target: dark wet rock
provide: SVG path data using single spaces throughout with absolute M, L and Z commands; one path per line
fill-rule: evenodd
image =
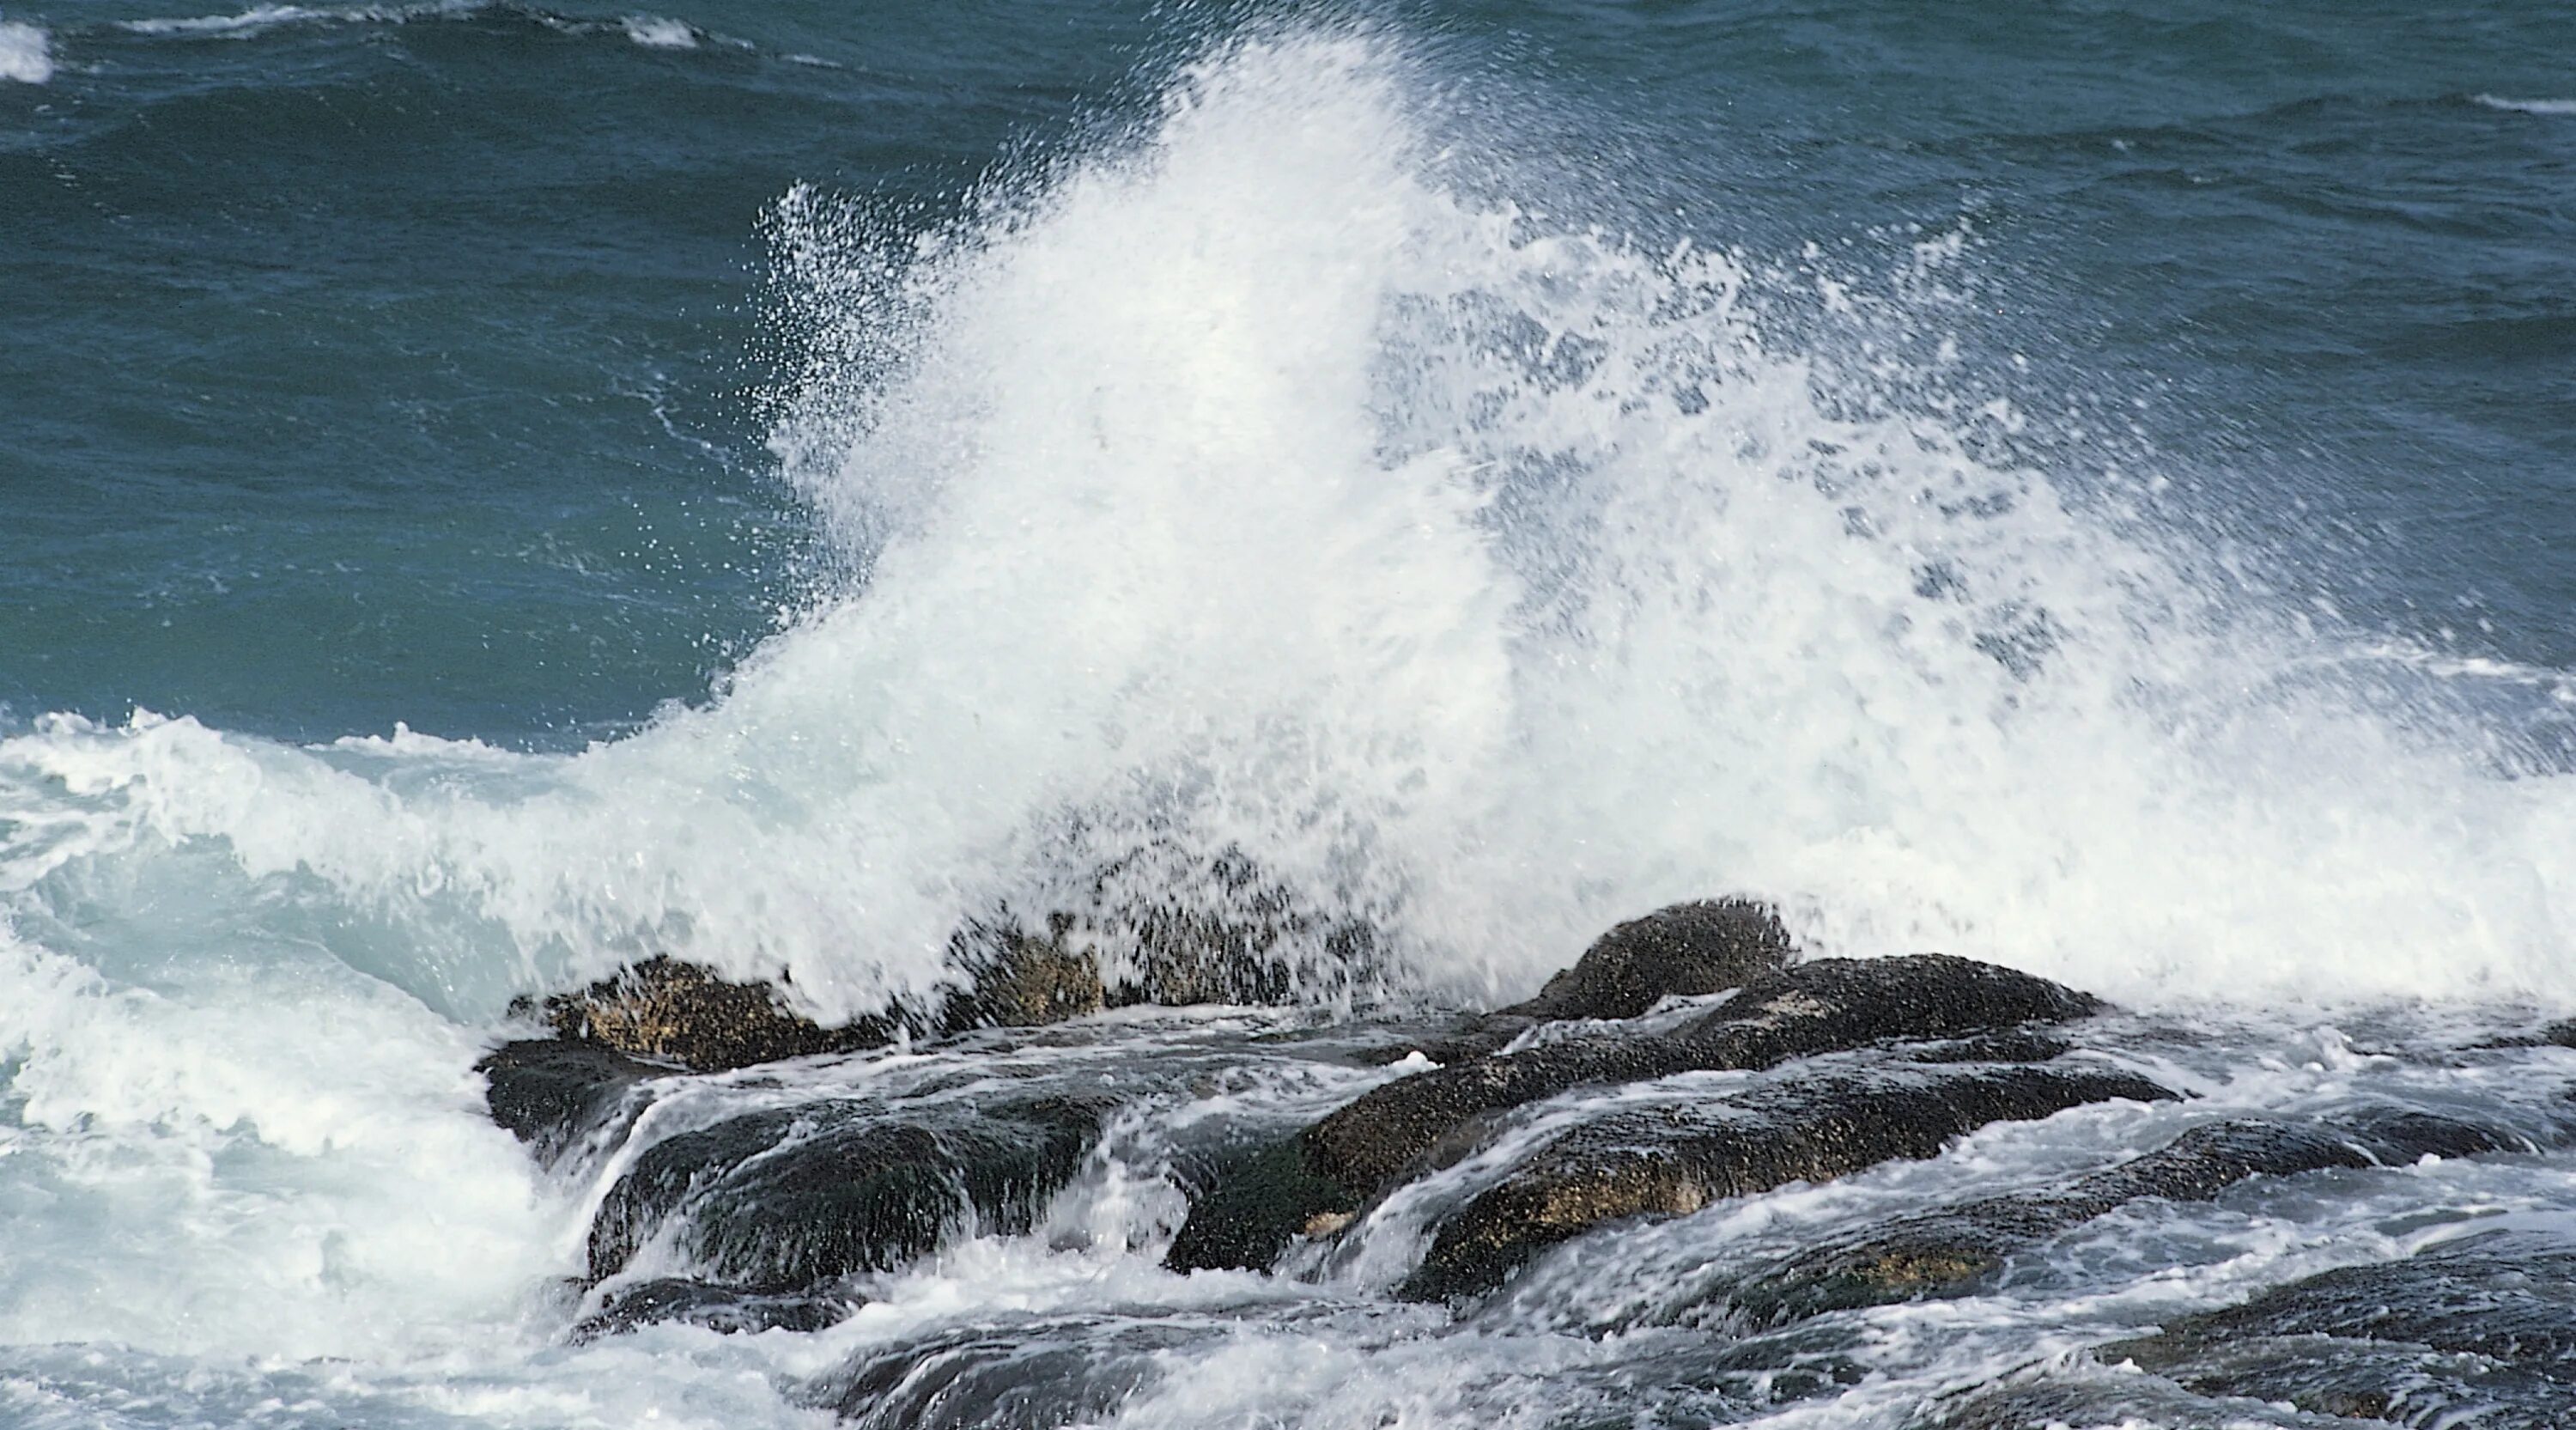
M 1769 1068 L 1795 1058 L 1899 1039 L 1950 1039 L 2070 1020 L 2101 1008 L 2092 996 L 2006 968 L 1945 955 L 1915 955 L 1875 960 L 1821 960 L 1767 973 L 1682 1027 L 1661 1033 L 1612 1029 L 1469 1060 L 1386 1083 L 1292 1138 L 1294 1151 L 1253 1163 L 1268 1178 L 1259 1186 L 1218 1185 L 1196 1203 L 1169 1257 L 1174 1269 L 1267 1265 L 1307 1228 L 1346 1219 L 1392 1187 L 1471 1147 L 1493 1115 L 1583 1085 L 1640 1081 L 1696 1070 Z
M 2287 1430 L 2323 1430 L 2327 1427 L 2350 1427 L 2348 1422 L 2254 1401 L 2210 1399 L 2140 1372 L 2089 1370 L 2079 1374 L 2030 1376 L 1942 1396 L 1922 1408 L 1905 1430 L 2066 1430 L 2070 1427 L 2152 1427 L 2156 1430 L 2249 1430 L 2253 1427 L 2283 1427 Z
M 1043 938 L 1013 929 L 972 923 L 951 942 L 952 954 L 970 976 L 970 986 L 950 999 L 942 1013 L 943 1031 L 956 1032 L 985 1027 L 1039 1027 L 1101 1011 L 1108 997 L 1094 956 L 1064 947 L 1061 919 L 1057 931 Z
M 2073 1042 L 2033 1029 L 2022 1028 L 1952 1040 L 1932 1042 L 1908 1050 L 1910 1058 L 1923 1063 L 2045 1063 L 2074 1051 Z
M 680 1259 L 713 1285 L 769 1292 L 799 1291 L 859 1271 L 892 1268 L 927 1253 L 964 1226 L 1001 1234 L 1027 1231 L 1053 1193 L 1068 1182 L 1095 1141 L 1111 1105 L 1104 1099 L 1041 1096 L 984 1101 L 980 1106 L 891 1110 L 875 1103 L 838 1101 L 756 1111 L 662 1140 L 644 1151 L 606 1195 L 590 1229 L 589 1270 L 595 1280 L 617 1274 L 649 1242 L 665 1236 Z
M 2538 1041 L 2545 1045 L 2576 1049 L 2576 1018 L 2550 1024 L 2538 1033 Z
M 601 1296 L 599 1307 L 573 1325 L 568 1339 L 580 1343 L 662 1322 L 681 1322 L 729 1334 L 777 1330 L 809 1332 L 825 1329 L 847 1318 L 863 1301 L 858 1297 L 760 1294 L 675 1277 L 654 1279 L 612 1288 Z
M 1103 1421 L 1161 1372 L 1169 1350 L 1206 1338 L 1209 1332 L 1169 1322 L 1104 1316 L 1072 1316 L 950 1328 L 926 1339 L 866 1351 L 841 1368 L 817 1379 L 797 1399 L 836 1412 L 858 1430 L 977 1430 L 995 1426 L 1048 1430 Z
M 1457 1423 L 1538 1424 L 1554 1430 L 1704 1430 L 1763 1420 L 1771 1410 L 1794 1402 L 1839 1394 L 1871 1379 L 1872 1370 L 1848 1340 L 1792 1332 L 1740 1338 L 1644 1333 L 1615 1338 L 1618 1352 L 1550 1369 L 1549 1398 L 1564 1409 L 1534 1422 L 1528 1412 L 1529 1387 L 1525 1379 L 1507 1378 L 1483 1394 L 1472 1394 L 1455 1419 Z
M 2168 1356 L 2172 1344 L 2156 1339 L 2106 1348 L 2105 1355 L 2123 1358 L 2197 1393 L 2287 1404 L 2316 1415 L 2427 1427 L 2475 1426 L 2479 1430 L 2562 1430 L 2576 1422 L 2576 1386 L 2525 1367 L 2481 1355 L 2321 1334 L 2231 1340 Z
M 1950 1140 L 1994 1121 L 2040 1119 L 2075 1106 L 2114 1099 L 2169 1100 L 2176 1095 L 2152 1081 L 2127 1073 L 2039 1067 L 2001 1067 L 1942 1074 L 1890 1069 L 1832 1074 L 1750 1090 L 1719 1101 L 1613 1112 L 1556 1139 L 1441 1224 L 1421 1267 L 1402 1291 L 1408 1298 L 1439 1299 L 1488 1289 L 1540 1250 L 1613 1220 L 1692 1213 L 1715 1201 L 1765 1191 L 1791 1182 L 1828 1180 L 1890 1160 L 1935 1157 Z
M 706 1073 L 792 1058 L 867 1050 L 910 1037 L 931 1037 L 982 1028 L 1044 1026 L 1116 1006 L 1224 1003 L 1279 1004 L 1353 976 L 1374 950 L 1374 933 L 1363 923 L 1316 913 L 1236 850 L 1197 858 L 1157 840 L 1104 865 L 1072 908 L 1026 924 L 1006 908 L 967 923 L 950 939 L 949 957 L 966 982 L 936 1007 L 905 1007 L 827 1028 L 789 1007 L 777 985 L 731 981 L 695 964 L 657 954 L 577 991 L 518 1001 L 513 1012 L 537 1018 L 562 1038 Z
M 2014 1253 L 2142 1197 L 2200 1202 L 2255 1176 L 2286 1176 L 2321 1170 L 2410 1164 L 2428 1153 L 2448 1157 L 2534 1149 L 2509 1133 L 2415 1111 L 2393 1110 L 2378 1115 L 2313 1125 L 2250 1118 L 2212 1123 L 2189 1130 L 2160 1150 L 2079 1179 L 2061 1191 L 1998 1197 L 1901 1221 L 1858 1240 L 1813 1249 L 1753 1278 L 1729 1295 L 1733 1308 L 1757 1324 L 1774 1324 L 1837 1309 L 1975 1292 Z
M 1200 1184 L 1203 1188 L 1166 1258 L 1166 1266 L 1178 1271 L 1268 1267 L 1295 1237 L 1322 1238 L 1347 1226 L 1366 1200 L 1362 1193 L 1317 1173 L 1302 1141 L 1292 1138 L 1257 1149 L 1246 1149 L 1219 1163 Z
M 2088 995 L 2000 967 L 1941 954 L 1871 960 L 1824 960 L 1766 974 L 1689 1025 L 1659 1037 L 1612 1033 L 1550 1043 L 1427 1072 L 1378 1088 L 1318 1123 L 1306 1137 L 1322 1173 L 1346 1185 L 1382 1189 L 1415 1172 L 1444 1137 L 1470 1120 L 1586 1084 L 1628 1082 L 1699 1070 L 1770 1068 L 1788 1060 L 1890 1039 L 1947 1038 L 2037 1021 L 2061 1021 L 2096 1011 L 2100 1005 Z
M 1746 898 L 1681 903 L 1615 926 L 1592 944 L 1574 965 L 1551 978 L 1536 997 L 1499 1012 L 1536 1021 L 1631 1018 L 1642 1015 L 1666 997 L 1707 995 L 1743 986 L 1784 966 L 1795 949 L 1773 908 Z
M 621 1137 L 645 1103 L 638 1090 L 644 1082 L 678 1072 L 673 1066 L 639 1060 L 599 1045 L 551 1039 L 506 1042 L 475 1065 L 487 1079 L 487 1103 L 494 1121 L 531 1145 L 541 1160 L 552 1163 L 567 1151 L 598 1136 L 611 1142 Z
M 774 987 L 732 982 L 698 966 L 656 955 L 576 992 L 546 996 L 532 1011 L 561 1038 L 598 1045 L 629 1056 L 666 1061 L 694 1071 L 723 1071 L 776 1060 L 881 1046 L 893 1039 L 899 1029 L 883 1018 L 828 1030 L 785 1006 Z
M 2263 1293 L 2244 1304 L 2178 1320 L 2159 1335 L 2105 1349 L 2157 1369 L 2185 1368 L 2203 1351 L 2260 1338 L 2309 1336 L 2403 1344 L 2441 1352 L 2474 1354 L 2576 1385 L 2576 1244 L 2528 1233 L 2497 1232 L 2446 1243 L 2403 1260 L 2337 1269 Z
M 1536 997 L 1473 1019 L 1454 1033 L 1419 1048 L 1432 1061 L 1448 1064 L 1496 1053 L 1530 1029 L 1545 1023 L 1580 1020 L 1623 1020 L 1642 1016 L 1668 998 L 1705 996 L 1737 988 L 1786 965 L 1796 949 L 1771 905 L 1740 897 L 1679 903 L 1616 926 L 1593 943 L 1575 964 L 1552 977 Z
M 1175 841 L 1157 838 L 1106 862 L 1092 881 L 1081 910 L 1053 921 L 1059 935 L 1096 953 L 1109 1005 L 1289 1004 L 1306 993 L 1349 984 L 1376 955 L 1376 931 L 1362 919 L 1324 909 L 1267 873 L 1239 847 L 1200 854 Z
M 2100 1363 L 2132 1366 L 2190 1394 L 2292 1406 L 2307 1414 L 2374 1420 L 2419 1427 L 2473 1425 L 2485 1430 L 2539 1430 L 2576 1424 L 2576 1243 L 2526 1232 L 2492 1232 L 2450 1242 L 2397 1261 L 2338 1269 L 2272 1289 L 2238 1306 L 2180 1318 L 2159 1332 L 2097 1348 Z

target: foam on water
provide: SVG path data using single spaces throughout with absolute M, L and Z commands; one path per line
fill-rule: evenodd
M 50 81 L 54 71 L 50 34 L 41 27 L 23 22 L 0 21 L 0 81 L 42 85 Z
M 0 1343 L 111 1342 L 152 1350 L 242 1355 L 367 1356 L 466 1344 L 516 1326 L 518 1301 L 548 1273 L 562 1229 L 516 1144 L 480 1118 L 473 1038 L 400 993 L 323 959 L 262 950 L 160 990 L 116 986 L 89 968 L 0 932 L 0 1070 L 0 1213 L 11 1226 L 7 1276 L 0 1278 Z
M 58 917 L 101 880 L 174 878 L 257 911 L 332 911 L 324 945 L 449 1013 L 485 1017 L 512 991 L 667 948 L 746 974 L 792 968 L 800 997 L 835 1015 L 936 984 L 956 921 L 1000 905 L 1037 910 L 1137 843 L 1246 852 L 1309 899 L 1385 926 L 1400 979 L 1477 992 L 1526 988 L 1616 915 L 1720 888 L 1780 897 L 1813 947 L 1863 953 L 1940 944 L 2136 998 L 2543 992 L 2568 940 L 2576 801 L 2563 774 L 2515 777 L 2512 740 L 2406 685 L 2336 673 L 2353 643 L 2278 615 L 2117 505 L 2149 482 L 1992 464 L 1993 434 L 2030 421 L 2001 396 L 1888 397 L 1848 357 L 1937 337 L 1948 245 L 1928 244 L 1893 278 L 1846 275 L 1800 323 L 1824 348 L 1781 350 L 1765 322 L 1795 297 L 1745 259 L 1654 251 L 1513 202 L 1511 166 L 1444 153 L 1440 90 L 1392 44 L 1363 35 L 1248 38 L 1180 75 L 1152 123 L 990 194 L 971 222 L 919 239 L 802 193 L 778 219 L 792 317 L 817 354 L 777 429 L 783 465 L 839 538 L 853 577 L 768 643 L 708 701 L 573 757 L 525 756 L 409 735 L 297 750 L 148 714 L 113 729 L 58 717 L 0 745 L 1 886 L 23 912 Z
M 696 30 L 685 21 L 660 16 L 639 15 L 629 17 L 622 23 L 629 40 L 642 47 L 657 49 L 695 49 L 699 43 Z
M 2495 109 L 2545 116 L 2563 116 L 2576 115 L 2576 99 L 2517 99 L 2482 93 L 2472 97 L 2475 103 Z

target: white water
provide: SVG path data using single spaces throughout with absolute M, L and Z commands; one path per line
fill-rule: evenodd
M 55 67 L 51 49 L 51 37 L 43 28 L 22 22 L 0 21 L 0 80 L 42 85 L 50 81 Z
M 2576 796 L 2565 777 L 2498 779 L 2480 738 L 2315 676 L 2336 642 L 2227 596 L 2214 573 L 2070 507 L 2046 474 L 1980 466 L 1964 445 L 2010 408 L 1869 416 L 1866 392 L 1821 391 L 1829 364 L 1765 345 L 1755 278 L 1717 254 L 1657 255 L 1480 195 L 1511 177 L 1440 160 L 1431 85 L 1373 39 L 1253 40 L 1181 77 L 1151 131 L 1025 184 L 964 230 L 919 249 L 796 197 L 780 227 L 825 353 L 779 436 L 787 467 L 866 574 L 765 646 L 712 701 L 572 758 L 521 756 L 405 735 L 293 750 L 152 716 L 113 730 L 61 718 L 0 746 L 1 885 L 24 912 L 57 914 L 94 880 L 183 881 L 192 897 L 340 912 L 334 953 L 457 1016 L 488 1017 L 509 993 L 666 947 L 747 974 L 787 969 L 818 1011 L 842 1015 L 935 983 L 948 930 L 999 899 L 1025 910 L 1146 833 L 1245 850 L 1319 902 L 1359 909 L 1392 931 L 1405 978 L 1482 994 L 1527 988 L 1610 919 L 1676 897 L 1734 888 L 1778 897 L 1814 948 L 1865 953 L 1943 945 L 2147 1001 L 2178 995 L 2543 993 L 2569 939 Z M 1855 345 L 1942 319 L 1836 289 Z M 1933 291 L 1952 252 L 1928 244 L 1897 288 Z
M 2563 116 L 2576 115 L 2576 99 L 2519 99 L 2502 97 L 2490 94 L 2479 94 L 2472 97 L 2477 104 L 2497 109 L 2543 116 Z
M 1897 405 L 1851 385 L 1865 343 L 1936 348 L 1951 247 L 1812 297 L 1839 348 L 1784 351 L 1763 320 L 1794 296 L 1748 260 L 1639 250 L 1490 163 L 1450 152 L 1438 86 L 1378 38 L 1282 35 L 1243 41 L 1180 76 L 1151 125 L 995 194 L 972 223 L 921 243 L 799 194 L 778 225 L 818 360 L 777 433 L 782 464 L 838 538 L 851 573 L 705 701 L 577 756 L 533 756 L 402 732 L 297 749 L 150 714 L 113 728 L 56 716 L 0 745 L 0 1342 L 124 1345 L 110 1373 L 26 1354 L 0 1373 L 0 1410 L 85 1424 L 84 1374 L 184 1419 L 211 1406 L 285 1404 L 272 1420 L 584 1424 L 792 1422 L 773 1388 L 912 1318 L 1157 1296 L 1273 1295 L 1245 1277 L 1179 1289 L 1117 1243 L 1080 1253 L 978 1241 L 827 1336 L 726 1341 L 678 1328 L 570 1352 L 546 1284 L 576 1269 L 582 1209 L 482 1118 L 471 1062 L 506 999 L 664 948 L 744 974 L 792 970 L 797 995 L 828 1016 L 934 986 L 950 929 L 999 903 L 1044 910 L 1143 838 L 1245 851 L 1320 907 L 1362 913 L 1389 932 L 1392 982 L 1481 998 L 1526 991 L 1611 920 L 1681 896 L 1740 889 L 1779 898 L 1811 949 L 1865 954 L 1936 945 L 2054 975 L 2138 1004 L 2518 997 L 2559 1004 L 2576 903 L 2576 789 L 2562 773 L 2510 777 L 2512 735 L 2454 712 L 2441 670 L 2363 682 L 2369 648 L 2232 595 L 2222 570 L 2154 537 L 2152 476 L 1989 468 L 1977 439 L 2031 419 L 1983 393 Z M 1134 1424 L 1229 1424 L 1303 1405 L 1312 1424 L 1492 1422 L 1496 1367 L 1601 1359 L 1578 1343 L 1370 1343 L 1247 1329 L 1132 1409 Z M 2241 1253 L 2268 1268 L 2315 1245 L 2264 1221 Z

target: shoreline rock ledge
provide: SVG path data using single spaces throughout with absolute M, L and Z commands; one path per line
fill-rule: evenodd
M 1678 904 L 1614 926 L 1528 1001 L 1406 1033 L 1436 1065 L 1383 1082 L 1293 1132 L 1265 1120 L 1191 1119 L 1171 1152 L 1189 1207 L 1164 1260 L 1171 1270 L 1270 1269 L 1296 1244 L 1331 1241 L 1395 1190 L 1497 1144 L 1538 1104 L 1573 1115 L 1553 1137 L 1519 1140 L 1499 1178 L 1445 1207 L 1401 1296 L 1441 1300 L 1483 1294 L 1551 1246 L 1621 1219 L 1685 1214 L 1717 1200 L 1938 1152 L 1976 1127 L 2113 1099 L 2172 1100 L 2170 1089 L 2088 1057 L 2048 1031 L 2104 1009 L 2090 994 L 1994 965 L 1942 954 L 1804 960 L 1771 907 L 1746 898 Z M 582 1162 L 609 1176 L 588 1234 L 585 1335 L 676 1318 L 724 1329 L 826 1324 L 857 1304 L 865 1276 L 898 1268 L 973 1230 L 1029 1230 L 1129 1103 L 1182 1097 L 1212 1070 L 1243 1060 L 1383 1064 L 1391 1022 L 1204 1046 L 1188 1060 L 1121 1068 L 1111 1097 L 1091 1063 L 1014 1055 L 1010 1040 L 941 1041 L 973 1029 L 1039 1025 L 1147 998 L 1136 986 L 1103 983 L 1101 958 L 1061 919 L 1040 935 L 975 925 L 957 941 L 971 984 L 943 1004 L 826 1029 L 788 1007 L 776 986 L 734 982 L 670 957 L 649 958 L 609 979 L 521 1006 L 554 1035 L 506 1043 L 483 1060 L 491 1113 L 550 1167 Z M 881 1046 L 911 1036 L 931 1055 L 865 1096 L 789 1078 L 707 1081 L 696 1075 Z M 1250 940 L 1169 923 L 1161 951 L 1213 976 L 1264 950 Z M 661 1098 L 691 1098 L 683 1123 L 611 1158 Z M 1240 998 L 1258 979 L 1194 977 L 1165 982 Z M 1656 1084 L 1681 1073 L 1745 1073 L 1720 1085 Z
M 2144 1078 L 2099 1068 L 2049 1066 L 2065 1046 L 2029 1033 L 2103 1011 L 2101 1000 L 2044 979 L 1953 955 L 1919 954 L 1873 959 L 1824 959 L 1767 968 L 1707 1011 L 1668 1031 L 1621 1025 L 1624 1019 L 1503 1051 L 1479 1053 L 1377 1087 L 1287 1138 L 1249 1151 L 1205 1180 L 1165 1262 L 1173 1270 L 1269 1268 L 1296 1242 L 1331 1238 L 1396 1189 L 1480 1150 L 1515 1109 L 1587 1088 L 1616 1088 L 1698 1071 L 1762 1072 L 1796 1060 L 1875 1047 L 1885 1053 L 1874 1066 L 1769 1082 L 1736 1097 L 1667 1102 L 1650 1110 L 1609 1110 L 1552 1141 L 1436 1228 L 1431 1252 L 1405 1294 L 1436 1299 L 1485 1289 L 1543 1246 L 1623 1216 L 1685 1213 L 1718 1198 L 1846 1174 L 1891 1158 L 1933 1156 L 1948 1139 L 1995 1120 L 2042 1117 L 2082 1103 L 2114 1099 L 2171 1100 L 2176 1094 Z M 1698 926 L 1698 913 L 1662 913 L 1675 935 Z

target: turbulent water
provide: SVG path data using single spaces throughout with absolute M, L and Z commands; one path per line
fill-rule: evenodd
M 226 15 L 100 0 L 0 14 L 0 1421 L 43 1426 L 829 1424 L 854 1363 L 977 1346 L 1090 1398 L 888 1401 L 873 1424 L 1906 1426 L 1933 1399 L 2327 1267 L 2396 1257 L 2473 1220 L 2554 1229 L 2576 1208 L 2576 1156 L 2562 1151 L 2260 1181 L 2203 1204 L 2144 1204 L 2065 1234 L 1991 1295 L 1850 1313 L 1779 1354 L 1690 1310 L 1728 1268 L 1902 1212 L 2060 1181 L 2223 1115 L 2481 1109 L 2545 1143 L 2576 1053 L 2471 1048 L 2576 1009 L 2576 77 L 2576 25 L 2539 7 L 1786 4 L 1418 8 L 749 5 L 667 14 L 478 3 L 255 7 Z M 1207 1118 L 1304 1121 L 1396 1073 L 1304 1052 L 1396 1015 L 1521 998 L 1613 921 L 1676 899 L 1739 890 L 1774 900 L 1810 955 L 1957 951 L 2115 999 L 2108 1055 L 2201 1096 L 1987 1127 L 1945 1152 L 1577 1243 L 1469 1310 L 1391 1300 L 1432 1213 L 1498 1164 L 1471 1159 L 1383 1205 L 1336 1256 L 1278 1276 L 1159 1269 L 1183 1210 L 1171 1149 Z M 1246 857 L 1325 924 L 1374 930 L 1364 962 L 1286 947 L 1298 1007 L 1103 1014 L 1011 1052 L 982 1043 L 806 1065 L 776 1097 L 900 1097 L 990 1064 L 1137 1091 L 1035 1231 L 974 1233 L 863 1287 L 870 1303 L 829 1330 L 575 1337 L 584 1230 L 619 1161 L 543 1167 L 486 1117 L 476 1059 L 515 1027 L 507 1005 L 663 951 L 783 987 L 826 1022 L 937 995 L 961 921 L 1080 905 L 1101 866 L 1143 850 L 1171 898 L 1223 906 L 1209 858 Z M 1723 1094 L 1729 1075 L 1692 1074 L 1637 1098 Z

